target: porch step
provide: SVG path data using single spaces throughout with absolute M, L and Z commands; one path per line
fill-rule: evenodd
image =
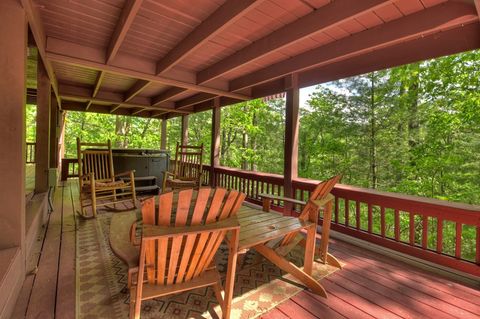
M 140 193 L 144 194 L 147 193 L 154 195 L 156 195 L 159 193 L 160 189 L 161 188 L 157 185 L 150 185 L 148 186 L 139 186 L 135 188 L 137 194 Z
M 134 179 L 135 182 L 142 182 L 146 181 L 153 182 L 151 181 L 156 182 L 156 176 L 135 176 Z M 130 181 L 130 178 L 128 177 L 126 177 L 122 179 L 125 181 L 128 182 Z

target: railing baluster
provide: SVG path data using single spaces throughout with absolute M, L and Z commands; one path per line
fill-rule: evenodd
M 442 253 L 443 251 L 443 219 L 439 218 L 437 220 L 437 237 L 436 250 L 438 253 Z M 478 244 L 478 239 L 477 242 Z M 478 248 L 477 251 L 478 253 Z
M 422 247 L 423 249 L 427 249 L 428 239 L 428 216 L 424 215 L 422 217 Z
M 368 205 L 368 233 L 372 233 L 373 224 L 372 207 L 372 206 L 369 202 Z
M 480 226 L 477 226 L 476 229 L 476 263 L 480 265 Z
M 356 228 L 359 229 L 360 229 L 360 225 L 361 221 L 360 216 L 360 205 L 359 201 L 356 201 Z
M 415 244 L 415 215 L 413 212 L 409 212 L 409 241 L 410 245 L 414 246 Z
M 345 208 L 344 212 L 345 216 L 344 215 L 345 219 L 345 224 L 348 228 L 349 224 L 349 199 L 345 198 L 344 205 L 345 205 L 344 208 Z
M 385 229 L 386 231 L 385 222 L 385 207 L 383 206 L 381 206 L 380 209 L 381 226 L 381 236 L 384 237 L 385 237 Z
M 461 245 L 462 229 L 462 225 L 460 222 L 456 222 L 456 226 L 455 245 L 455 257 L 457 258 L 461 258 Z
M 338 225 L 339 213 L 339 199 L 336 195 L 335 198 L 335 214 L 334 219 L 336 224 L 337 223 Z
M 399 241 L 400 239 L 400 220 L 399 211 L 400 210 L 396 209 L 394 211 L 394 236 L 396 241 Z

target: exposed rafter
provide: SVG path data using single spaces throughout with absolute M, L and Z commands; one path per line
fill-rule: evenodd
M 480 23 L 473 23 L 463 25 L 441 32 L 428 35 L 427 36 L 404 42 L 333 63 L 310 69 L 299 74 L 299 86 L 302 87 L 310 86 L 370 72 L 381 69 L 389 68 L 414 62 L 471 50 L 475 49 L 480 47 Z M 254 87 L 251 95 L 255 98 L 263 97 L 285 91 L 285 78 L 279 78 L 267 83 Z M 197 112 L 197 104 L 193 109 Z
M 316 10 L 309 14 L 273 32 L 211 66 L 201 71 L 197 75 L 197 84 L 204 83 L 251 62 L 261 58 L 268 54 L 293 44 L 307 37 L 338 25 L 345 21 L 356 17 L 366 12 L 381 7 L 393 1 L 389 0 L 364 0 L 360 1 L 342 0 L 337 0 L 329 4 Z
M 90 48 L 66 41 L 51 38 L 47 38 L 47 58 L 51 61 L 82 67 L 99 71 L 103 71 L 111 73 L 125 76 L 176 87 L 223 96 L 246 100 L 251 98 L 243 94 L 233 93 L 226 90 L 197 84 L 185 81 L 154 75 L 154 65 L 149 69 L 149 64 L 144 61 L 131 57 L 122 63 L 116 63 L 109 65 L 103 63 L 101 58 L 103 50 L 94 48 Z M 141 65 L 141 67 L 136 68 L 137 65 Z
M 22 5 L 25 11 L 28 21 L 31 30 L 37 46 L 39 55 L 43 62 L 45 67 L 53 89 L 55 94 L 58 105 L 61 109 L 61 101 L 58 90 L 58 84 L 52 65 L 48 59 L 46 53 L 46 36 L 40 18 L 37 8 L 33 5 L 32 0 L 21 0 Z
M 228 0 L 214 12 L 179 43 L 164 57 L 157 63 L 157 75 L 158 75 L 168 70 L 182 60 L 186 56 L 200 46 L 235 22 L 247 12 L 257 6 L 262 0 L 244 0 L 240 1 L 236 0 Z
M 152 105 L 156 105 L 169 100 L 181 94 L 187 90 L 183 88 L 173 87 L 164 92 L 152 98 Z
M 120 47 L 124 40 L 126 35 L 136 16 L 144 0 L 127 0 L 125 4 L 114 32 L 110 41 L 106 56 L 106 63 L 110 64 L 116 56 Z
M 182 109 L 196 104 L 214 99 L 217 96 L 212 94 L 206 93 L 199 93 L 184 99 L 175 103 L 175 109 Z
M 59 92 L 62 99 L 84 102 L 87 101 L 91 101 L 91 104 L 104 104 L 115 105 L 111 108 L 115 111 L 120 108 L 142 108 L 146 110 L 150 110 L 173 111 L 187 114 L 192 112 L 185 110 L 175 110 L 172 103 L 166 103 L 162 106 L 152 106 L 149 102 L 150 99 L 137 97 L 129 102 L 123 102 L 123 95 L 115 92 L 101 91 L 100 90 L 96 97 L 91 97 L 91 91 L 87 88 L 76 87 L 70 85 L 60 84 L 59 88 Z
M 138 80 L 132 85 L 126 93 L 125 95 L 124 102 L 127 102 L 134 98 L 134 97 L 140 93 L 149 86 L 152 82 L 144 80 Z
M 101 86 L 105 73 L 104 71 L 99 71 L 95 82 L 94 89 L 92 94 L 92 98 L 95 98 Z M 92 101 L 89 101 L 86 107 L 86 110 L 88 110 L 92 103 Z
M 294 72 L 298 72 L 315 66 L 319 66 L 334 62 L 384 47 L 393 45 L 435 32 L 450 27 L 478 20 L 475 10 L 471 5 L 457 2 L 447 2 L 384 24 L 375 28 L 363 31 L 348 37 L 309 51 L 259 70 L 231 81 L 230 90 L 234 91 L 260 84 L 286 75 Z
M 93 104 L 87 112 L 102 113 L 106 114 L 123 115 L 132 116 L 132 115 L 129 109 L 121 108 L 112 113 L 110 111 L 110 106 Z M 85 112 L 85 103 L 83 102 L 73 101 L 62 99 L 63 105 L 63 110 L 72 111 L 80 111 Z M 144 117 L 148 118 L 153 117 L 153 112 L 149 112 L 145 114 L 139 113 L 134 116 L 140 117 Z

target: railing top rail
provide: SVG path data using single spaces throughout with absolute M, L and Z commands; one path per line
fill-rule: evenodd
M 215 171 L 219 173 L 227 173 L 231 175 L 246 178 L 258 179 L 260 181 L 268 182 L 278 184 L 283 184 L 284 179 L 283 175 L 267 173 L 254 171 L 249 171 L 233 168 L 221 166 L 215 168 Z M 208 164 L 203 166 L 206 168 L 209 168 Z

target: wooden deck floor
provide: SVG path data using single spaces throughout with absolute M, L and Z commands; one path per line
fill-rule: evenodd
M 347 264 L 345 268 L 321 281 L 330 296 L 326 300 L 305 290 L 266 314 L 262 318 L 409 318 L 480 318 L 480 289 L 472 288 L 381 255 L 338 240 L 332 240 L 331 252 Z M 74 268 L 75 248 L 75 226 L 72 204 L 77 199 L 72 197 L 70 185 L 75 185 L 71 183 L 57 189 L 54 202 L 55 211 L 51 215 L 46 230 L 39 240 L 37 257 L 32 264 L 32 274 L 27 277 L 15 310 L 13 318 L 75 318 L 75 272 Z

